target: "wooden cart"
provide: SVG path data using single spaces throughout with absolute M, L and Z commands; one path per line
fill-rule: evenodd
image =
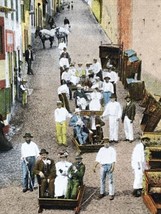
M 143 200 L 146 205 L 152 214 L 161 214 L 161 171 L 148 170 L 146 171 L 145 172 L 145 188 L 143 198 Z
M 72 141 L 75 146 L 76 146 L 78 154 L 79 153 L 97 152 L 102 146 L 103 148 L 103 143 L 102 138 L 99 142 L 98 140 L 97 143 L 92 144 L 88 143 L 83 145 L 79 144 L 79 143 L 75 137 L 73 137 Z M 87 116 L 89 117 L 93 115 L 97 116 L 101 116 L 103 112 L 104 111 L 95 111 L 85 110 L 81 110 L 81 116 Z
M 73 137 L 72 141 L 75 146 L 76 146 L 77 150 L 77 152 L 83 154 L 81 153 L 86 153 L 97 152 L 100 148 L 104 146 L 102 142 L 101 142 L 97 144 L 90 144 L 80 145 L 76 139 L 74 138 Z
M 110 60 L 110 64 L 112 64 L 116 69 L 118 71 L 118 75 L 120 76 L 122 72 L 122 56 L 123 48 L 123 44 L 104 44 L 101 43 L 100 47 L 99 45 L 99 55 L 101 62 L 102 68 L 105 69 L 107 64 L 108 60 Z
M 43 211 L 43 209 L 62 209 L 64 210 L 73 209 L 75 214 L 78 214 L 80 211 L 85 189 L 85 187 L 86 186 L 82 185 L 79 190 L 78 194 L 77 199 L 70 199 L 54 198 L 43 198 L 39 197 L 38 200 L 39 209 L 38 207 L 38 213 L 42 213 Z M 40 197 L 40 192 L 39 195 Z

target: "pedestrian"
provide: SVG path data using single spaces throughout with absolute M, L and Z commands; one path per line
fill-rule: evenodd
M 11 143 L 12 142 L 9 142 L 5 136 L 4 131 L 5 124 L 4 123 L 3 115 L 1 113 L 0 115 L 0 152 L 3 152 L 11 150 L 13 147 Z
M 67 158 L 69 154 L 67 151 L 61 150 L 58 154 L 59 160 L 56 164 L 56 176 L 57 174 L 55 181 L 55 197 L 61 198 L 65 198 L 67 190 L 68 178 L 68 171 L 69 167 L 73 164 L 71 162 L 67 161 Z
M 51 29 L 54 27 L 55 23 L 54 18 L 51 16 L 49 16 L 48 23 Z
M 31 191 L 33 191 L 34 186 L 35 178 L 33 171 L 36 160 L 39 155 L 39 149 L 37 145 L 37 144 L 30 140 L 34 137 L 29 133 L 24 133 L 26 134 L 22 137 L 25 138 L 25 142 L 24 142 L 21 147 L 21 151 L 22 169 L 22 180 L 23 192 L 25 193 L 28 189 Z
M 27 104 L 27 102 L 28 90 L 26 85 L 27 81 L 22 79 L 22 80 L 20 84 L 20 88 L 22 95 L 22 105 L 24 108 Z
M 70 4 L 71 10 L 73 10 L 73 1 L 71 1 Z
M 82 161 L 83 158 L 79 155 L 78 154 L 75 158 L 76 161 L 71 165 L 68 171 L 68 183 L 66 197 L 68 199 L 76 199 L 78 194 L 79 187 L 82 185 L 83 185 L 83 179 L 85 172 L 85 166 Z
M 67 120 L 68 116 L 70 118 L 73 116 L 65 109 L 67 108 L 62 107 L 62 103 L 61 101 L 57 101 L 57 107 L 54 112 L 55 121 L 56 125 L 56 130 L 57 142 L 60 146 L 61 145 L 67 146 L 67 136 L 66 138 L 67 130 Z
M 74 112 L 74 114 L 71 118 L 69 122 L 69 126 L 72 126 L 74 131 L 74 134 L 78 141 L 78 143 L 82 144 L 80 145 L 86 144 L 86 141 L 88 137 L 88 133 L 84 131 L 84 127 L 85 125 L 80 115 L 81 110 L 78 108 L 76 108 Z
M 92 69 L 94 74 L 94 79 L 96 76 L 100 77 L 101 80 L 103 80 L 102 71 L 102 67 L 100 63 L 100 61 L 99 63 L 97 59 L 93 59 L 93 64 L 91 66 Z
M 109 122 L 109 138 L 110 142 L 113 142 L 118 143 L 118 138 L 119 122 L 120 118 L 121 120 L 122 113 L 122 109 L 120 103 L 116 101 L 116 97 L 113 93 L 110 98 L 110 102 L 105 106 L 105 109 L 102 115 L 102 118 L 106 120 L 106 122 L 108 118 Z M 107 128 L 107 126 L 105 126 L 104 129 L 104 134 L 107 133 L 107 129 L 106 131 L 105 128 Z
M 25 52 L 25 60 L 28 65 L 27 72 L 28 75 L 31 75 L 29 74 L 33 75 L 33 71 L 31 67 L 32 66 L 33 56 L 32 46 L 30 45 L 28 45 L 28 48 Z
M 68 18 L 66 16 L 64 19 L 64 25 L 70 25 L 70 22 Z
M 99 199 L 104 198 L 102 197 L 106 196 L 106 178 L 108 175 L 109 183 L 109 199 L 112 200 L 114 199 L 114 191 L 115 193 L 114 186 L 114 178 L 113 174 L 115 166 L 116 160 L 116 152 L 114 148 L 109 145 L 109 140 L 106 138 L 104 138 L 104 146 L 100 148 L 96 156 L 96 163 L 94 167 L 93 171 L 96 172 L 97 165 L 100 164 L 100 192 Z
M 140 142 L 134 147 L 131 158 L 131 165 L 134 172 L 133 192 L 133 196 L 138 197 L 140 197 L 142 193 L 143 183 L 143 178 L 144 170 L 148 168 L 146 167 L 145 154 L 145 148 L 148 143 L 149 145 L 150 139 L 151 138 L 144 136 L 143 135 L 140 139 Z
M 39 186 L 40 184 L 40 197 L 49 197 L 53 198 L 54 196 L 54 182 L 56 175 L 56 169 L 55 164 L 53 159 L 47 157 L 49 153 L 45 150 L 47 149 L 41 149 L 40 153 L 39 153 L 41 157 L 36 163 L 34 168 L 34 172 L 36 176 L 37 175 Z
M 124 125 L 124 130 L 126 139 L 124 140 L 126 141 L 130 141 L 128 142 L 132 143 L 134 139 L 133 128 L 133 122 L 135 118 L 136 111 L 136 107 L 130 96 L 129 95 L 125 97 L 126 103 L 126 104 L 123 109 L 122 116 L 122 121 Z
M 109 81 L 110 79 L 110 77 L 106 76 L 104 79 L 102 90 L 103 90 L 103 94 L 104 106 L 106 106 L 106 105 L 110 100 L 111 95 L 114 93 L 114 89 L 113 84 Z
M 62 100 L 63 106 L 64 107 L 66 108 L 69 113 L 70 111 L 69 101 L 68 99 L 70 95 L 70 91 L 68 86 L 67 85 L 66 81 L 62 80 L 61 83 L 62 81 L 62 85 L 59 86 L 57 90 L 59 99 L 60 99 L 61 102 Z

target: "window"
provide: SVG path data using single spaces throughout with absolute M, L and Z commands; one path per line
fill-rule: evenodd
M 5 7 L 8 7 L 8 0 L 6 0 L 4 1 Z M 8 18 L 8 13 L 5 13 L 5 17 Z
M 14 12 L 12 12 L 11 15 L 11 19 L 14 20 Z M 11 0 L 11 8 L 14 9 L 13 2 L 13 0 Z
M 5 59 L 5 55 L 4 42 L 4 18 L 2 17 L 0 17 L 0 60 L 3 59 Z

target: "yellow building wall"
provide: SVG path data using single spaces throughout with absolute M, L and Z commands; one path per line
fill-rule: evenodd
M 92 11 L 96 18 L 99 23 L 101 20 L 101 4 L 100 0 L 94 0 L 93 2 L 92 0 L 92 4 L 91 7 Z
M 107 34 L 112 43 L 117 44 L 118 44 L 119 37 L 118 30 L 118 21 L 117 0 L 102 0 L 102 19 L 101 24 L 103 28 Z
M 5 60 L 0 60 L 0 80 L 6 79 L 5 78 Z

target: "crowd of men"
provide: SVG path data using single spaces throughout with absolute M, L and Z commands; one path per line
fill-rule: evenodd
M 133 128 L 133 122 L 135 118 L 136 108 L 134 103 L 129 95 L 125 96 L 126 104 L 123 108 L 117 100 L 117 83 L 119 79 L 116 69 L 108 60 L 105 68 L 102 68 L 101 64 L 95 57 L 92 63 L 86 63 L 86 65 L 79 63 L 77 64 L 73 62 L 67 49 L 67 45 L 62 40 L 59 45 L 60 55 L 59 59 L 60 73 L 60 85 L 57 90 L 59 101 L 57 101 L 57 107 L 55 111 L 55 116 L 57 139 L 58 144 L 62 144 L 67 146 L 66 134 L 67 126 L 67 118 L 70 118 L 69 126 L 72 126 L 74 134 L 80 144 L 97 143 L 101 141 L 100 137 L 108 137 L 110 142 L 118 143 L 119 124 L 120 120 L 124 124 L 125 140 L 131 143 L 134 139 Z M 75 105 L 75 109 L 72 113 L 70 100 L 74 100 Z M 85 112 L 87 111 L 91 113 L 88 116 Z

